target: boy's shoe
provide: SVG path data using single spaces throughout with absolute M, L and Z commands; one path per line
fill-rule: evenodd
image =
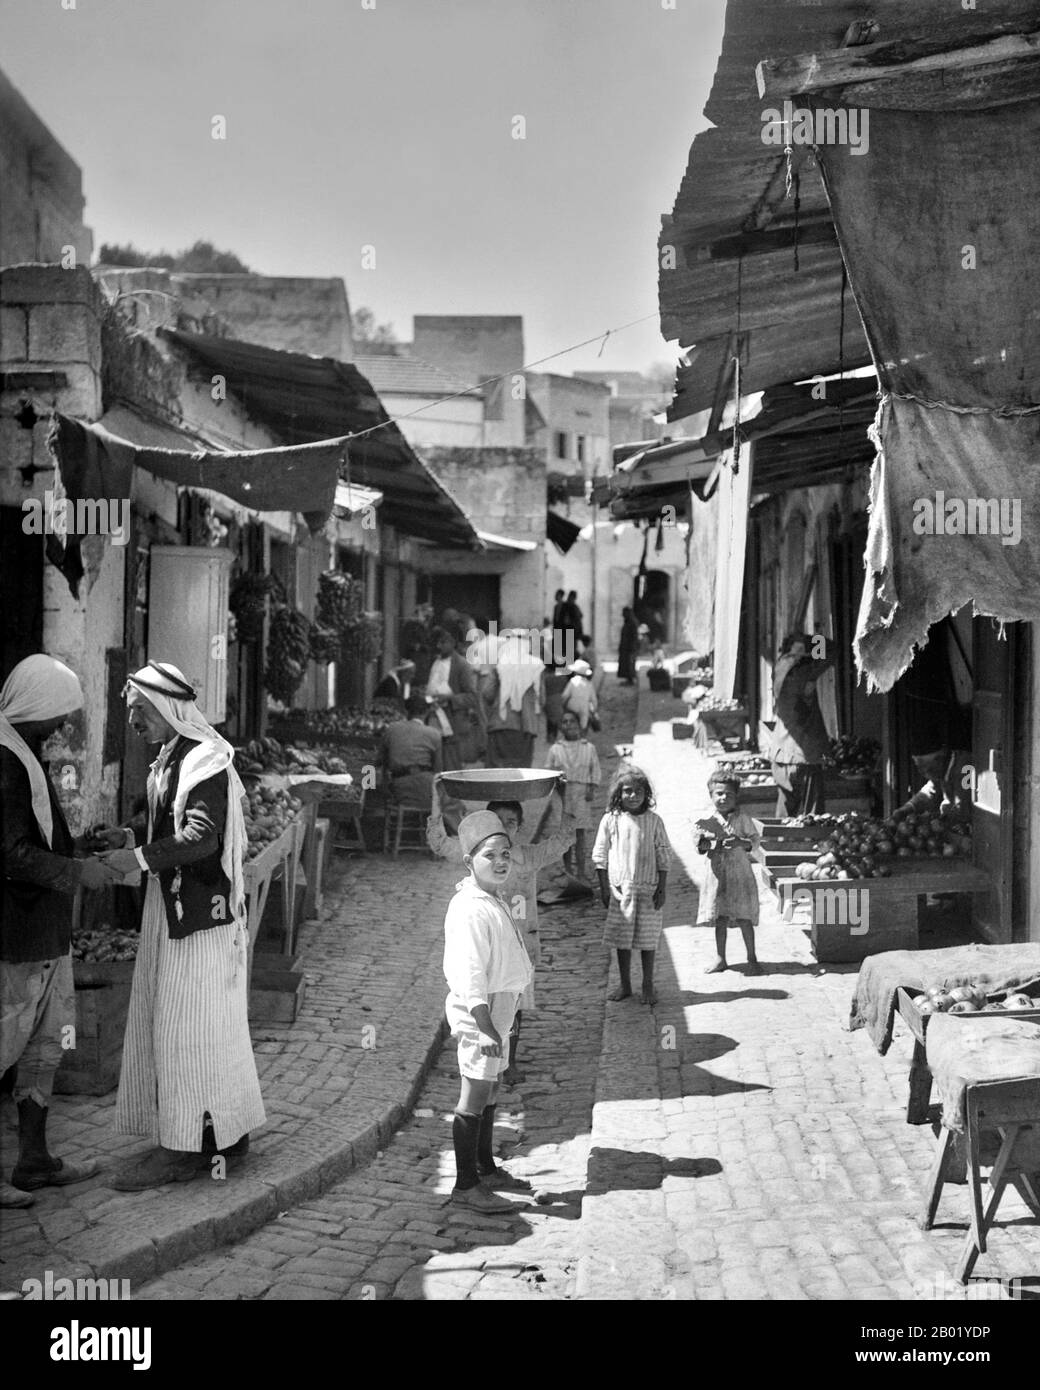
M 451 1204 L 487 1214 L 500 1214 L 514 1211 L 514 1205 L 506 1199 L 499 1197 L 478 1183 L 475 1187 L 467 1189 L 453 1189 L 451 1196 Z
M 531 1184 L 525 1180 L 517 1177 L 501 1166 L 497 1164 L 495 1169 L 489 1173 L 480 1175 L 480 1183 L 487 1190 L 493 1192 L 509 1191 L 530 1194 L 532 1190 Z

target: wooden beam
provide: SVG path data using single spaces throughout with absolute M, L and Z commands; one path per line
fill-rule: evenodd
M 783 101 L 800 96 L 825 95 L 845 105 L 917 110 L 975 109 L 1021 101 L 1040 95 L 1040 32 L 1003 34 L 978 43 L 955 47 L 939 47 L 937 38 L 871 44 L 760 62 L 756 69 L 759 98 Z
M 817 218 L 800 223 L 797 229 L 793 226 L 744 233 L 720 239 L 710 244 L 708 249 L 712 260 L 729 260 L 751 255 L 766 254 L 796 246 L 803 246 L 815 244 L 837 244 L 837 237 L 832 218 L 828 212 Z M 688 256 L 700 246 L 688 246 L 686 252 Z

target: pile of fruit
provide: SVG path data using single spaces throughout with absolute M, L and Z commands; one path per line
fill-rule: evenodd
M 840 774 L 850 776 L 871 775 L 875 771 L 880 753 L 880 745 L 876 740 L 869 738 L 855 738 L 847 735 L 832 739 L 829 754 L 825 760 L 825 765 L 835 770 Z
M 940 986 L 933 987 L 913 999 L 918 1011 L 925 1015 L 943 1012 L 958 1014 L 999 1011 L 1012 1013 L 1027 1009 L 1040 1011 L 1040 1000 L 1021 992 L 1013 992 L 1006 995 L 1002 1001 L 990 998 L 982 988 L 973 985 L 955 986 L 948 990 Z
M 731 712 L 741 710 L 743 707 L 740 701 L 736 699 L 723 700 L 713 695 L 707 695 L 700 703 L 699 708 L 700 712 L 711 711 Z
M 286 722 L 297 728 L 302 726 L 311 737 L 322 739 L 332 737 L 375 743 L 381 735 L 388 724 L 402 718 L 400 710 L 379 702 L 379 708 L 368 712 L 355 708 L 320 711 L 302 710 L 290 710 L 285 717 Z
M 138 948 L 139 934 L 135 931 L 119 929 L 107 924 L 101 924 L 97 928 L 75 934 L 72 941 L 72 960 L 87 963 L 101 963 L 130 961 L 136 958 Z
M 717 771 L 729 774 L 739 775 L 763 772 L 768 772 L 770 768 L 769 760 L 758 754 L 745 753 L 735 757 L 719 758 Z
M 865 878 L 888 875 L 891 871 L 887 862 L 893 858 L 953 858 L 960 854 L 971 854 L 970 826 L 932 813 L 913 814 L 897 811 L 884 822 L 863 816 L 854 811 L 833 817 L 799 817 L 784 824 L 811 826 L 813 836 L 823 832 L 817 843 L 820 853 L 815 862 L 805 861 L 797 865 L 795 873 L 801 879 Z
M 241 776 L 256 776 L 264 773 L 295 774 L 307 773 L 316 774 L 344 774 L 350 770 L 344 760 L 322 749 L 283 745 L 270 736 L 257 740 L 253 740 L 240 749 L 236 750 L 235 766 Z
M 302 806 L 301 801 L 284 790 L 263 786 L 256 786 L 249 792 L 245 821 L 248 839 L 247 860 L 251 860 L 261 853 L 269 843 L 277 839 L 291 823 Z

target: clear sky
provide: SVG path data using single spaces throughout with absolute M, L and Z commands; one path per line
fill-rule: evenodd
M 656 242 L 660 215 L 671 208 L 712 81 L 721 41 L 724 0 L 0 0 L 0 66 L 81 166 L 96 248 L 106 241 L 174 251 L 206 238 L 267 275 L 343 276 L 353 308 L 366 304 L 408 339 L 413 313 L 521 314 L 528 362 L 647 314 L 654 318 L 609 340 L 558 359 L 550 370 L 638 368 L 672 355 L 660 338 L 656 316 Z M 211 138 L 213 116 L 226 117 L 227 140 Z M 375 247 L 376 267 L 361 269 L 364 245 Z M 526 122 L 526 139 L 511 138 L 516 115 Z

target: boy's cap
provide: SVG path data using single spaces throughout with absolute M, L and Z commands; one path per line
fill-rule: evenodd
M 587 677 L 591 677 L 593 673 L 592 668 L 587 662 L 581 659 L 576 659 L 569 668 L 572 673 L 581 675 Z
M 511 846 L 512 841 L 501 820 L 495 813 L 485 810 L 468 814 L 459 822 L 458 837 L 464 854 L 471 855 L 488 838 L 495 835 L 504 835 Z

